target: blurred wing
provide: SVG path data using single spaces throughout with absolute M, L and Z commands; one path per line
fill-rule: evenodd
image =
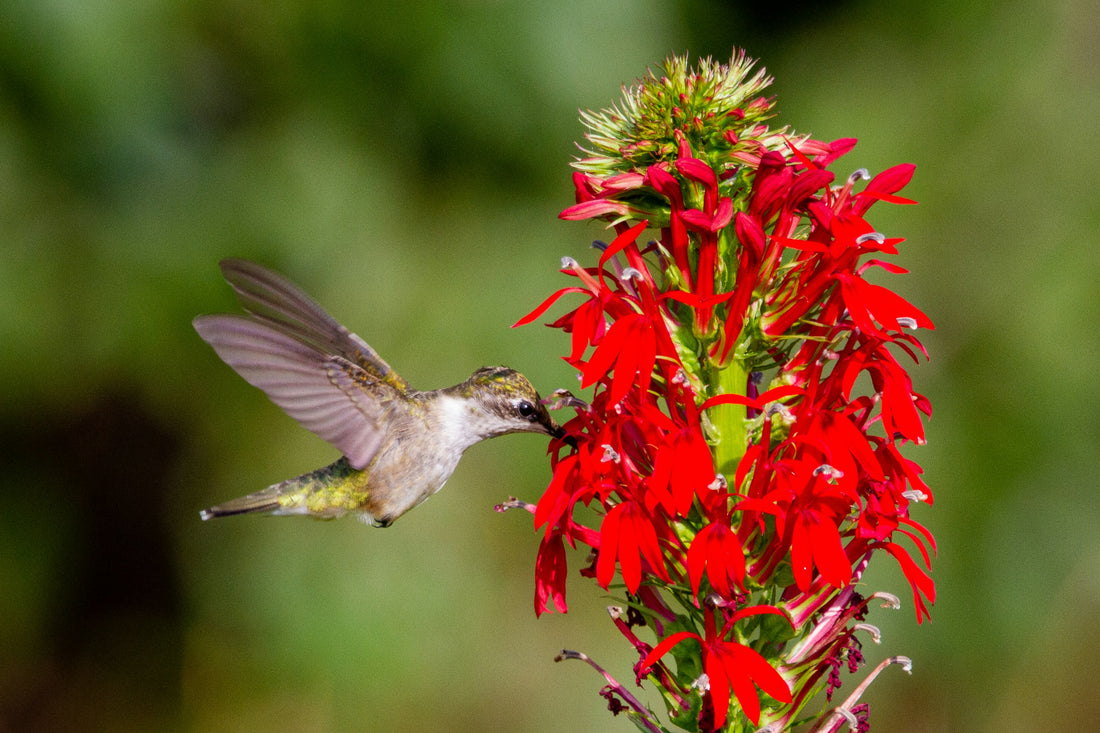
M 340 355 L 378 379 L 404 392 L 409 386 L 364 340 L 341 325 L 308 295 L 284 277 L 255 263 L 236 259 L 225 259 L 219 263 L 224 276 L 235 291 L 243 308 L 261 321 L 268 322 L 281 332 L 291 336 L 323 353 Z
M 215 349 L 220 358 L 251 384 L 263 390 L 272 401 L 302 425 L 339 449 L 355 469 L 363 469 L 374 456 L 385 436 L 386 414 L 395 399 L 403 396 L 391 386 L 340 354 L 327 354 L 297 338 L 292 328 L 277 326 L 268 319 L 229 315 L 214 315 L 197 317 L 193 323 L 200 336 Z

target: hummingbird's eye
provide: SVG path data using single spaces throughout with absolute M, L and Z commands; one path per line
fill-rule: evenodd
M 531 403 L 527 401 L 521 401 L 516 405 L 516 409 L 520 416 L 529 420 L 535 419 L 537 412 L 535 406 Z

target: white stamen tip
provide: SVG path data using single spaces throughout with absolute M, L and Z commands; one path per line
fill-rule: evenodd
M 781 403 L 773 402 L 766 405 L 765 413 L 770 417 L 778 414 L 785 423 L 790 424 L 796 423 L 796 418 L 787 406 Z
M 868 241 L 874 241 L 880 245 L 884 243 L 885 239 L 884 235 L 878 232 L 870 232 L 859 236 L 855 239 L 856 244 L 862 244 Z
M 901 608 L 901 603 L 899 598 L 894 594 L 884 591 L 878 591 L 872 595 L 872 598 L 876 598 L 882 601 L 881 608 L 888 609 L 897 610 Z
M 851 173 L 848 179 L 849 183 L 853 184 L 857 181 L 862 180 L 867 180 L 871 177 L 867 168 L 860 168 Z
M 862 630 L 868 632 L 872 640 L 876 644 L 881 644 L 881 632 L 878 627 L 870 624 L 862 623 L 853 624 L 853 630 Z

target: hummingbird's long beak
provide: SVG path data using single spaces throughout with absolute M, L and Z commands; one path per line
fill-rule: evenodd
M 545 430 L 552 438 L 559 439 L 565 436 L 565 430 L 551 418 L 547 416 L 546 420 L 542 422 L 542 426 Z
M 540 400 L 541 404 L 545 411 L 545 420 L 540 421 L 554 439 L 565 439 L 566 443 L 575 449 L 576 447 L 576 442 L 575 438 L 566 435 L 564 428 L 557 424 L 545 408 L 556 409 L 564 404 L 562 401 L 562 395 L 566 395 L 571 398 L 571 394 L 564 390 L 557 390 L 550 397 Z
M 551 436 L 556 439 L 560 439 L 564 438 L 567 443 L 575 448 L 577 443 L 572 436 L 567 436 L 563 427 L 559 426 L 548 414 L 543 425 Z
M 556 439 L 562 439 L 567 445 L 576 450 L 578 446 L 578 444 L 575 436 L 568 435 L 562 427 L 555 424 L 552 424 L 551 436 Z

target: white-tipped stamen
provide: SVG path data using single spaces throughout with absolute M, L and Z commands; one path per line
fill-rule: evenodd
M 871 595 L 871 598 L 882 600 L 881 608 L 888 609 L 897 610 L 901 608 L 901 603 L 899 598 L 894 594 L 884 591 L 879 591 Z
M 813 469 L 813 476 L 826 476 L 826 478 L 837 478 L 835 479 L 843 478 L 844 474 L 841 470 L 834 467 L 828 464 L 822 464 Z
M 884 244 L 885 240 L 885 236 L 878 232 L 869 232 L 859 236 L 855 239 L 856 244 L 862 244 L 868 241 L 874 241 L 880 245 Z
M 547 397 L 541 400 L 542 404 L 549 410 L 557 410 L 566 407 L 572 407 L 579 410 L 586 410 L 590 407 L 588 403 L 575 396 L 569 391 L 562 388 L 557 389 Z
M 814 731 L 825 730 L 828 722 L 834 715 L 842 715 L 849 723 L 850 727 L 854 730 L 857 724 L 851 711 L 868 687 L 881 672 L 888 666 L 895 664 L 900 665 L 906 672 L 911 674 L 912 668 L 912 660 L 904 656 L 895 656 L 885 660 L 875 667 L 860 684 L 853 691 L 845 701 L 826 716 L 819 720 L 818 724 L 813 728 Z
M 853 630 L 862 630 L 868 632 L 872 640 L 876 644 L 881 644 L 881 630 L 877 627 L 871 624 L 863 623 L 857 623 L 852 626 Z
M 785 423 L 789 425 L 796 422 L 796 418 L 787 406 L 781 403 L 773 402 L 766 405 L 765 413 L 770 417 L 778 414 Z
M 852 172 L 848 178 L 849 185 L 853 185 L 860 180 L 867 180 L 871 178 L 869 171 L 865 168 L 861 168 Z

